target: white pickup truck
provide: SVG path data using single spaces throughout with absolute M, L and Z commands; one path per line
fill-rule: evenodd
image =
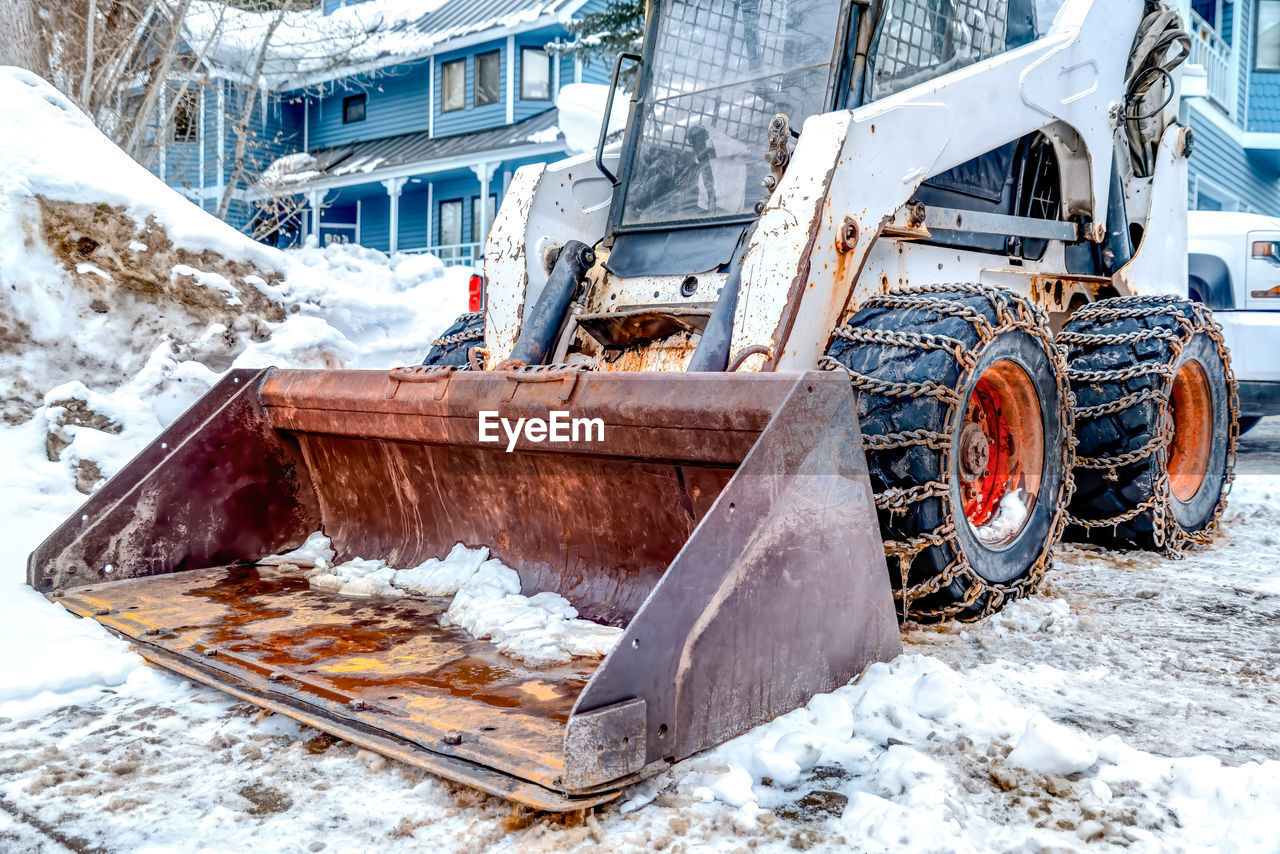
M 1188 224 L 1189 297 L 1207 304 L 1221 323 L 1239 387 L 1241 432 L 1250 428 L 1263 417 L 1280 414 L 1280 217 L 1246 213 L 1191 211 Z

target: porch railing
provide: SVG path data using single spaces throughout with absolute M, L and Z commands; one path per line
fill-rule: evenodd
M 1205 68 L 1208 97 L 1220 106 L 1228 116 L 1233 116 L 1236 105 L 1236 92 L 1237 84 L 1233 51 L 1231 45 L 1227 44 L 1211 25 L 1193 10 L 1189 10 L 1191 37 L 1191 52 L 1188 63 Z
M 483 255 L 483 243 L 460 243 L 458 244 L 444 244 L 419 248 L 399 250 L 406 254 L 415 254 L 430 253 L 435 255 L 443 262 L 446 267 L 461 266 L 477 267 Z

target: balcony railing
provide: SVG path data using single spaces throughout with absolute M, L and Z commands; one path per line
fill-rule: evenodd
M 1228 116 L 1233 116 L 1235 111 L 1237 82 L 1233 50 L 1209 24 L 1193 10 L 1189 10 L 1191 45 L 1189 64 L 1202 66 L 1205 70 L 1208 97 L 1220 106 Z

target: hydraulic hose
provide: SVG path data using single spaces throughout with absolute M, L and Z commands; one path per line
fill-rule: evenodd
M 528 320 L 524 324 L 509 360 L 528 365 L 541 365 L 554 344 L 557 333 L 578 287 L 586 273 L 595 263 L 595 254 L 591 247 L 579 241 L 571 240 L 564 245 Z

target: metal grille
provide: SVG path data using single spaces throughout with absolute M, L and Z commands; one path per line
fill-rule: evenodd
M 652 113 L 656 137 L 682 144 L 685 128 L 695 121 L 740 140 L 764 137 L 768 122 L 778 110 L 774 107 L 784 94 L 776 91 L 776 76 L 759 77 L 763 70 L 787 67 L 785 27 L 787 0 L 748 0 L 736 3 L 716 3 L 678 2 L 667 5 L 660 52 L 667 60 L 654 77 Z M 752 83 L 744 92 L 741 83 Z
M 628 210 L 630 223 L 742 214 L 751 211 L 762 192 L 758 184 L 766 176 L 767 127 L 774 114 L 785 113 L 795 127 L 824 108 L 840 5 L 838 0 L 677 0 L 661 3 L 651 79 L 641 126 L 642 137 Z
M 891 0 L 882 23 L 876 48 L 873 98 L 881 98 L 1003 52 L 1006 48 L 1008 0 Z

